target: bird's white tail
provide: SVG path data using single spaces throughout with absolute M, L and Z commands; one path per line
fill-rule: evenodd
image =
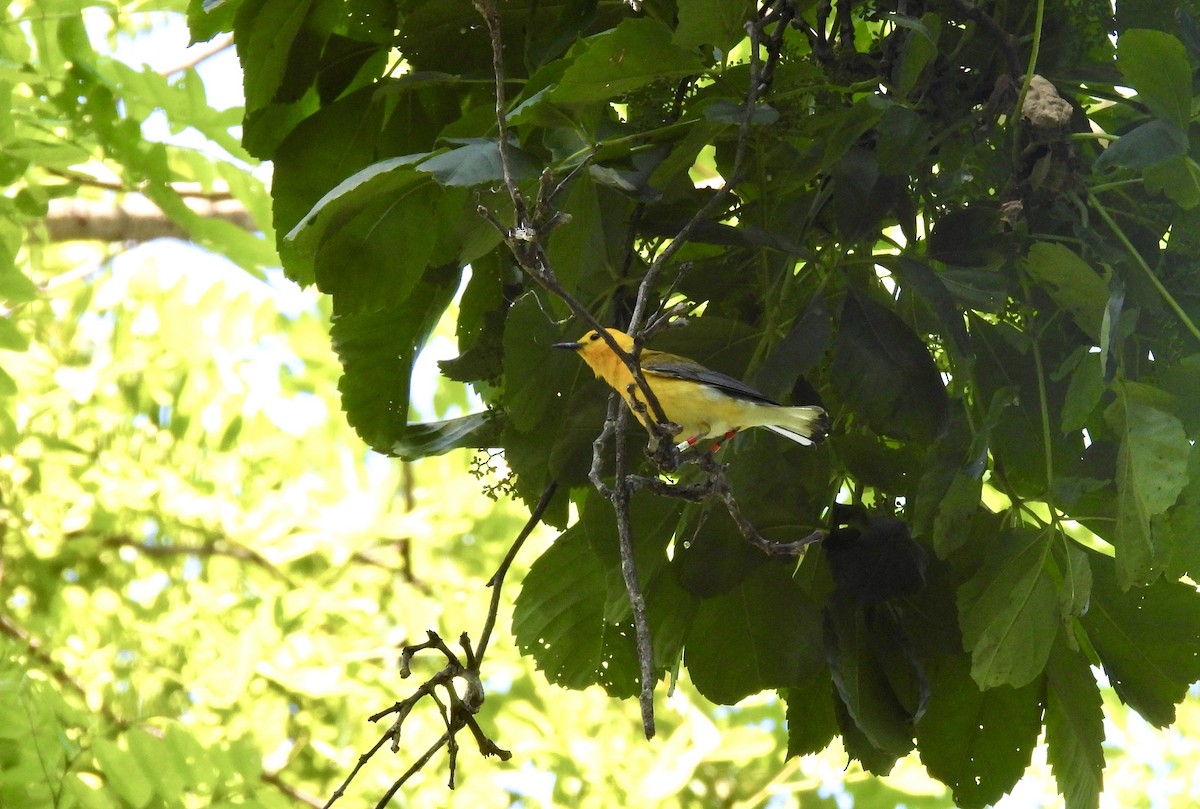
M 780 407 L 763 408 L 764 422 L 769 418 L 769 423 L 764 423 L 761 426 L 803 445 L 810 446 L 820 443 L 829 432 L 829 420 L 825 410 L 816 406 Z

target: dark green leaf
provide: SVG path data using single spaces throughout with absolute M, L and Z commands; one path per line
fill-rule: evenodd
M 1191 210 L 1200 204 L 1200 165 L 1188 155 L 1178 155 L 1146 168 L 1142 174 L 1148 191 L 1163 193 L 1183 210 Z
M 601 682 L 603 667 L 617 659 L 605 650 L 609 635 L 620 636 L 621 629 L 604 622 L 604 606 L 608 596 L 607 571 L 591 549 L 582 527 L 577 524 L 560 535 L 552 546 L 533 563 L 516 600 L 513 615 L 513 631 L 518 647 L 523 654 L 531 656 L 550 682 L 569 688 L 583 688 Z M 636 658 L 632 675 L 636 678 Z
M 572 378 L 587 381 L 591 374 L 584 363 L 571 352 L 549 347 L 564 337 L 547 316 L 536 293 L 530 292 L 521 297 L 510 309 L 504 335 L 505 408 L 511 422 L 519 430 L 530 431 L 543 420 L 549 408 L 564 409 L 564 401 L 556 394 L 567 389 Z M 595 427 L 597 435 L 603 423 L 597 423 Z
M 1175 705 L 1184 699 L 1190 686 L 1200 678 L 1200 596 L 1193 585 L 1159 580 L 1149 585 L 1126 590 L 1121 587 L 1116 565 L 1108 558 L 1091 552 L 1090 556 L 1093 579 L 1091 607 L 1080 620 L 1118 697 L 1156 727 L 1165 727 L 1175 720 Z
M 1162 31 L 1138 30 L 1122 31 L 1117 44 L 1117 64 L 1129 86 L 1137 90 L 1139 99 L 1149 107 L 1154 114 L 1180 127 L 1186 127 L 1191 118 L 1192 96 L 1192 72 L 1184 46 L 1173 36 Z
M 876 152 L 879 169 L 885 174 L 910 175 L 925 158 L 928 150 L 929 129 L 921 115 L 909 108 L 897 104 L 888 107 L 880 118 L 876 131 L 877 138 Z
M 855 721 L 839 694 L 834 694 L 834 711 L 841 734 L 842 743 L 849 758 L 859 762 L 865 771 L 882 778 L 890 773 L 899 757 L 896 753 L 889 752 L 876 747 Z
M 335 314 L 347 314 L 366 311 L 406 297 L 424 274 L 433 256 L 443 218 L 438 204 L 444 199 L 433 187 L 416 179 L 390 193 L 361 189 L 349 195 L 337 207 L 337 213 L 320 218 L 319 241 L 314 258 L 316 284 L 321 291 L 332 296 Z
M 831 679 L 826 676 L 814 678 L 804 685 L 787 689 L 782 696 L 787 705 L 786 716 L 788 739 L 786 758 L 817 753 L 827 747 L 837 734 L 838 728 L 834 710 L 834 698 Z
M 860 295 L 852 293 L 846 296 L 833 359 L 835 384 L 847 407 L 877 433 L 912 440 L 931 440 L 943 429 L 948 406 L 947 394 L 939 373 L 925 345 L 897 315 Z
M 406 461 L 442 454 L 451 450 L 467 447 L 479 449 L 497 446 L 498 432 L 492 413 L 484 412 L 441 421 L 407 425 L 402 436 L 394 443 L 389 453 Z
M 1067 809 L 1097 809 L 1103 783 L 1104 753 L 1102 745 L 1104 738 L 1102 699 L 1087 659 L 1060 642 L 1055 645 L 1047 666 L 1047 688 L 1045 717 L 1047 756 Z
M 733 704 L 745 697 L 766 689 L 799 687 L 825 671 L 819 613 L 793 578 L 791 564 L 772 560 L 761 566 L 738 587 L 721 595 L 700 602 L 685 648 L 685 662 L 695 687 L 708 699 L 719 704 Z
M 1062 407 L 1060 428 L 1064 433 L 1080 429 L 1085 426 L 1089 418 L 1099 404 L 1104 388 L 1103 376 L 1099 353 L 1088 353 L 1082 356 L 1073 370 Z
M 771 398 L 782 401 L 785 394 L 794 387 L 799 377 L 817 364 L 829 348 L 831 341 L 831 330 L 830 315 L 824 298 L 818 295 L 813 298 L 800 316 L 794 320 L 784 337 L 772 350 L 753 378 L 755 387 Z
M 317 255 L 328 234 L 335 237 L 343 223 L 366 213 L 367 220 L 359 224 L 369 226 L 369 212 L 384 206 L 383 216 L 390 200 L 397 200 L 430 182 L 427 176 L 415 172 L 413 165 L 428 156 L 420 154 L 397 157 L 376 163 L 352 174 L 327 193 L 284 235 L 279 247 L 288 276 L 298 283 L 305 284 L 315 281 Z M 432 240 L 424 236 L 420 239 L 428 252 L 432 251 Z M 328 261 L 345 260 L 346 256 L 331 256 Z M 357 256 L 357 250 L 352 250 L 349 255 Z
M 980 688 L 988 689 L 1003 685 L 1021 687 L 1035 680 L 1043 670 L 1058 628 L 1057 593 L 1048 564 L 1049 550 L 1055 534 L 1048 530 L 1021 529 L 996 537 L 984 551 L 984 565 L 959 588 L 958 606 L 964 646 L 972 655 L 972 676 Z
M 424 274 L 405 299 L 370 313 L 334 315 L 330 338 L 345 370 L 338 386 L 348 421 L 370 446 L 380 453 L 390 454 L 398 444 L 402 447 L 407 428 L 409 388 L 413 361 L 455 293 L 462 272 L 457 268 L 435 268 Z
M 557 88 L 552 91 L 551 98 L 555 103 L 574 104 L 601 101 L 617 97 L 657 80 L 676 78 L 701 72 L 702 66 L 694 55 L 672 43 L 672 30 L 660 22 L 645 18 L 623 20 L 614 30 L 588 38 L 586 49 L 566 70 Z
M 997 800 L 1015 785 L 1029 764 L 1041 727 L 1041 682 L 1035 682 L 1018 689 L 1002 686 L 981 691 L 970 675 L 971 662 L 964 656 L 944 657 L 931 667 L 932 694 L 927 712 L 915 725 L 921 760 L 931 775 L 951 787 L 956 805 L 969 808 L 982 807 Z
M 937 44 L 942 20 L 936 14 L 926 13 L 919 19 L 898 14 L 888 15 L 892 22 L 908 30 L 908 34 L 904 39 L 893 73 L 893 79 L 899 92 L 906 95 L 914 89 L 924 70 L 936 58 L 938 51 Z
M 978 267 L 994 265 L 998 258 L 998 248 L 1002 243 L 1000 235 L 1001 217 L 996 208 L 986 205 L 976 204 L 949 211 L 936 220 L 927 242 L 928 255 L 934 260 L 959 267 Z M 962 276 L 968 278 L 990 277 L 993 273 L 986 276 Z
M 1151 520 L 1164 513 L 1176 500 L 1188 480 L 1187 470 L 1190 445 L 1179 419 L 1156 406 L 1162 394 L 1149 386 L 1123 381 L 1118 388 L 1118 399 L 1110 419 L 1121 440 L 1117 460 L 1117 518 L 1114 539 L 1118 577 L 1124 587 L 1148 582 L 1159 574 L 1163 561 L 1154 536 L 1156 529 Z
M 504 178 L 500 158 L 498 144 L 492 140 L 476 140 L 448 151 L 436 154 L 416 166 L 417 170 L 431 174 L 440 185 L 454 187 L 472 187 L 500 180 Z M 522 150 L 514 146 L 509 151 L 514 179 L 521 180 L 538 175 L 538 165 L 535 160 Z
M 1120 137 L 1103 151 L 1095 163 L 1095 168 L 1100 169 L 1109 165 L 1134 169 L 1146 169 L 1158 166 L 1166 161 L 1183 156 L 1188 148 L 1188 135 L 1178 124 L 1156 119 L 1142 124 Z
M 1108 285 L 1089 265 L 1068 248 L 1060 244 L 1047 242 L 1037 242 L 1030 248 L 1026 265 L 1030 274 L 1050 295 L 1058 305 L 1071 314 L 1077 325 L 1096 343 L 1100 342 L 1102 321 L 1109 297 Z
M 321 62 L 317 75 L 317 90 L 323 106 L 336 100 L 349 89 L 363 84 L 360 74 L 366 68 L 371 73 L 379 72 L 386 63 L 387 51 L 387 42 L 357 40 L 334 32 L 329 38 L 322 53 Z M 377 70 L 370 70 L 367 65 L 372 65 Z
M 251 113 L 264 108 L 275 99 L 282 89 L 289 65 L 309 63 L 315 68 L 316 60 L 301 59 L 291 60 L 292 51 L 311 11 L 322 4 L 322 0 L 244 0 L 237 14 L 235 26 L 238 45 L 238 53 L 243 69 L 243 81 L 247 112 Z
M 824 612 L 825 648 L 836 691 L 849 716 L 874 748 L 894 756 L 903 756 L 913 748 L 912 714 L 906 709 L 893 689 L 886 666 L 893 665 L 898 661 L 881 659 L 878 653 L 880 647 L 879 622 L 868 622 L 866 611 L 847 598 L 836 598 L 829 603 Z
M 718 59 L 730 51 L 734 45 L 746 37 L 745 25 L 751 8 L 741 0 L 679 0 L 678 5 L 679 21 L 671 40 L 674 44 L 685 49 L 693 49 L 705 46 L 716 50 Z

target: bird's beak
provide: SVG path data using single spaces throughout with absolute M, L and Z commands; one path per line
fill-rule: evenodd
M 567 342 L 563 342 L 551 344 L 552 348 L 564 349 L 568 350 L 577 351 L 582 347 L 582 343 L 575 341 L 571 341 Z

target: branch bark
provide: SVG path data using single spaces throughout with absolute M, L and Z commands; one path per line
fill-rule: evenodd
M 77 198 L 51 199 L 48 212 L 42 221 L 46 241 L 53 243 L 73 241 L 130 242 L 140 243 L 160 238 L 191 239 L 186 230 L 171 220 L 150 200 L 139 194 L 129 194 L 116 199 L 96 200 Z M 184 203 L 200 217 L 225 221 L 250 232 L 259 230 L 258 224 L 238 199 L 211 199 L 189 196 Z

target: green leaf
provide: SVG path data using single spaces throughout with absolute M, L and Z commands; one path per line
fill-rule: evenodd
M 93 752 L 99 765 L 100 772 L 119 796 L 137 809 L 145 808 L 153 794 L 153 786 L 133 755 L 119 747 L 116 742 L 108 739 L 96 739 L 93 746 Z
M 959 469 L 955 471 L 945 495 L 939 501 L 933 523 L 933 548 L 939 557 L 946 558 L 961 546 L 967 539 L 969 532 L 969 519 L 979 509 L 982 490 L 982 477 L 968 470 Z
M 1069 313 L 1083 332 L 1097 344 L 1100 340 L 1103 315 L 1109 299 L 1109 291 L 1106 283 L 1089 265 L 1068 248 L 1060 244 L 1048 242 L 1037 242 L 1029 249 L 1026 266 L 1030 274 L 1047 292 L 1058 305 Z
M 906 755 L 913 748 L 912 717 L 893 690 L 886 667 L 895 664 L 894 660 L 881 660 L 878 652 L 882 641 L 866 618 L 865 611 L 844 598 L 829 602 L 824 612 L 825 646 L 836 691 L 849 716 L 874 748 L 896 757 Z
M 1156 115 L 1180 127 L 1186 127 L 1191 117 L 1192 95 L 1192 72 L 1184 46 L 1177 38 L 1161 31 L 1140 29 L 1122 31 L 1117 44 L 1117 65 L 1129 85 L 1137 91 L 1139 99 Z
M 1049 530 L 1020 529 L 1002 534 L 985 549 L 983 566 L 958 590 L 958 607 L 964 646 L 972 655 L 972 676 L 980 688 L 987 689 L 1002 685 L 1021 687 L 1035 680 L 1043 670 L 1058 628 L 1057 593 L 1048 565 L 1049 548 L 1056 534 Z
M 919 113 L 897 103 L 887 107 L 876 128 L 876 152 L 879 170 L 886 174 L 908 175 L 917 169 L 928 153 L 929 127 Z
M 1200 204 L 1200 165 L 1188 155 L 1178 155 L 1146 168 L 1143 173 L 1145 184 L 1148 191 L 1162 193 L 1184 210 L 1191 210 Z
M 834 711 L 846 753 L 851 760 L 858 761 L 865 771 L 880 777 L 888 775 L 899 758 L 897 754 L 878 748 L 855 722 L 840 695 L 835 692 L 834 701 Z
M 632 620 L 608 620 L 605 607 L 615 595 L 612 590 L 615 581 L 619 593 L 625 593 L 619 572 L 619 559 L 607 560 L 598 555 L 581 521 L 559 535 L 554 544 L 533 563 L 517 597 L 513 614 L 513 632 L 521 652 L 532 657 L 550 682 L 566 687 L 581 689 L 594 684 L 602 685 L 611 696 L 627 697 L 637 693 L 640 680 Z M 670 618 L 659 613 L 658 618 Z
M 1084 354 L 1073 369 L 1060 413 L 1060 430 L 1065 433 L 1080 429 L 1086 425 L 1089 418 L 1099 404 L 1104 390 L 1104 383 L 1100 352 Z
M 403 447 L 407 428 L 409 389 L 413 361 L 457 289 L 461 271 L 454 267 L 430 269 L 416 284 L 406 298 L 377 311 L 358 314 L 334 314 L 330 338 L 345 371 L 338 385 L 347 419 L 363 439 L 377 452 L 389 454 L 397 447 Z
M 443 204 L 450 199 L 428 184 L 414 182 L 395 194 L 383 195 L 361 193 L 354 195 L 353 205 L 343 208 L 336 225 L 325 229 L 314 257 L 316 283 L 319 290 L 332 296 L 335 314 L 362 312 L 404 300 L 426 272 L 434 256 L 441 228 L 447 221 Z M 447 260 L 456 263 L 455 256 Z
M 442 421 L 406 425 L 403 434 L 391 447 L 389 454 L 407 461 L 443 454 L 452 450 L 466 447 L 480 449 L 496 446 L 498 441 L 498 427 L 493 412 L 481 412 Z
M 607 595 L 606 574 L 590 547 L 582 527 L 578 523 L 559 535 L 554 544 L 534 562 L 526 576 L 516 600 L 513 615 L 513 633 L 521 653 L 532 657 L 550 682 L 570 688 L 582 688 L 597 682 L 603 644 L 603 610 Z
M 550 96 L 555 103 L 572 104 L 595 102 L 618 97 L 658 80 L 677 78 L 702 72 L 703 68 L 695 55 L 672 43 L 672 30 L 661 23 L 649 18 L 631 18 L 622 21 L 616 28 L 586 39 L 586 48 L 565 71 L 561 80 Z
M 743 0 L 678 0 L 678 24 L 672 37 L 672 43 L 681 48 L 690 49 L 708 46 L 716 50 L 718 59 L 728 54 L 731 48 L 747 36 L 744 25 L 749 16 L 750 8 Z
M 425 261 L 432 253 L 436 240 L 429 207 L 429 176 L 415 172 L 413 165 L 428 156 L 420 154 L 387 159 L 356 172 L 325 194 L 284 237 L 279 247 L 288 276 L 302 285 L 318 280 L 318 265 L 324 270 L 322 277 L 332 288 L 322 290 L 336 295 L 337 291 L 347 292 L 340 304 L 351 309 L 386 303 L 387 299 L 376 294 L 374 283 L 366 284 L 361 276 L 370 274 L 377 284 L 381 275 L 391 279 L 393 287 L 412 278 L 411 270 L 419 264 L 422 271 Z M 380 262 L 360 265 L 360 250 L 347 244 L 351 236 L 342 229 L 352 224 L 354 239 L 365 241 Z M 413 219 L 407 222 L 396 212 L 413 213 Z M 409 234 L 416 238 L 413 246 L 402 242 Z M 406 271 L 397 273 L 394 268 L 397 264 Z M 397 251 L 389 255 L 388 248 Z
M 1182 425 L 1175 416 L 1156 407 L 1163 395 L 1149 386 L 1131 382 L 1123 382 L 1117 387 L 1118 399 L 1109 417 L 1121 440 L 1117 461 L 1117 518 L 1114 539 L 1118 577 L 1124 587 L 1147 582 L 1159 575 L 1163 561 L 1155 539 L 1152 518 L 1164 513 L 1176 500 L 1188 481 L 1187 465 L 1191 446 Z
M 417 165 L 417 170 L 431 174 L 440 185 L 451 187 L 470 187 L 498 181 L 504 179 L 498 143 L 489 139 L 474 139 L 461 146 L 436 154 Z M 513 144 L 509 150 L 513 177 L 519 181 L 537 176 L 540 168 L 536 160 Z
M 187 16 L 188 26 L 191 36 L 190 45 L 210 40 L 220 33 L 233 31 L 235 16 L 243 0 L 228 0 L 219 3 L 212 0 L 188 0 Z
M 1102 699 L 1090 667 L 1082 654 L 1072 651 L 1062 642 L 1056 644 L 1048 662 L 1045 721 L 1047 756 L 1060 792 L 1065 797 L 1065 809 L 1097 809 L 1103 782 L 1104 754 L 1103 748 L 1104 734 Z
M 831 678 L 817 676 L 804 685 L 787 689 L 781 694 L 787 706 L 786 717 L 788 736 L 786 758 L 815 754 L 827 747 L 837 734 L 838 730 L 837 720 L 834 712 L 834 698 Z
M 921 761 L 931 775 L 951 787 L 956 805 L 969 809 L 995 802 L 1015 785 L 1029 765 L 1041 726 L 1041 682 L 1033 682 L 1017 690 L 1007 685 L 980 691 L 970 674 L 971 663 L 965 656 L 942 657 L 929 669 L 932 687 L 928 710 L 915 726 Z
M 919 19 L 899 14 L 891 13 L 884 15 L 898 26 L 908 29 L 908 34 L 904 39 L 893 72 L 893 79 L 900 94 L 907 94 L 915 88 L 925 68 L 936 58 L 938 51 L 937 45 L 941 26 L 941 17 L 929 11 Z
M 924 343 L 895 313 L 862 296 L 853 293 L 846 296 L 833 357 L 834 382 L 848 409 L 877 433 L 912 440 L 930 440 L 940 432 L 945 422 L 948 406 L 946 390 L 939 373 Z
M 250 113 L 263 108 L 276 99 L 284 84 L 292 51 L 314 5 L 319 5 L 323 0 L 243 0 L 235 21 L 239 57 L 242 65 L 246 110 Z M 312 58 L 311 63 L 315 69 L 316 60 Z
M 537 293 L 529 292 L 520 298 L 510 309 L 504 333 L 504 406 L 509 419 L 515 428 L 527 432 L 534 430 L 543 420 L 551 407 L 565 410 L 563 400 L 556 394 L 569 388 L 571 379 L 580 379 L 590 385 L 591 372 L 583 362 L 571 352 L 550 347 L 563 339 L 559 330 L 547 316 Z M 600 430 L 602 422 L 595 425 L 596 435 Z M 633 430 L 641 428 L 631 424 Z
M 1192 585 L 1161 579 L 1149 585 L 1126 590 L 1121 586 L 1116 565 L 1107 557 L 1090 552 L 1093 581 L 1090 609 L 1080 619 L 1107 675 L 1119 698 L 1156 727 L 1166 727 L 1175 720 L 1175 705 L 1184 699 L 1191 685 L 1200 679 L 1200 595 Z
M 719 704 L 733 704 L 747 696 L 769 689 L 799 687 L 826 670 L 822 648 L 819 613 L 792 576 L 792 566 L 779 561 L 768 561 L 753 572 L 737 587 L 718 596 L 701 601 L 685 646 L 685 662 L 694 685 L 707 699 Z
M 1098 170 L 1109 165 L 1134 169 L 1146 169 L 1149 177 L 1156 177 L 1158 186 L 1162 184 L 1162 171 L 1148 172 L 1153 168 L 1162 169 L 1165 162 L 1179 159 L 1186 154 L 1189 145 L 1187 132 L 1176 123 L 1155 119 L 1142 124 L 1122 135 L 1105 149 L 1096 160 L 1094 166 Z

